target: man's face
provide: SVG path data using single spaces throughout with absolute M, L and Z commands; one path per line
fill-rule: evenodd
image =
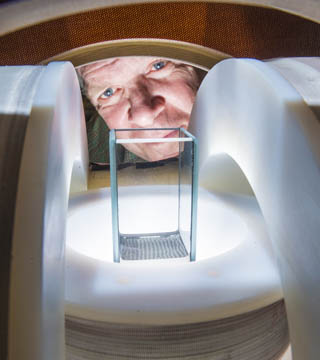
M 157 58 L 145 57 L 125 57 L 111 59 L 94 63 L 81 67 L 79 71 L 84 80 L 88 98 L 98 111 L 110 129 L 161 128 L 174 128 L 182 127 L 187 129 L 198 83 L 196 73 L 192 67 L 172 61 Z M 125 144 L 126 148 L 140 157 L 150 161 L 160 160 L 178 155 L 178 143 L 151 143 Z M 143 131 L 117 132 L 117 138 L 132 138 L 177 137 L 179 132 L 168 130 L 158 131 L 147 130 Z

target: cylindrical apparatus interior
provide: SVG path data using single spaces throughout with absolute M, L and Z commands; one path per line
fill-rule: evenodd
M 181 351 L 178 355 L 174 347 L 170 347 L 171 354 L 172 358 L 179 356 L 183 353 L 193 354 L 194 358 L 212 358 L 212 354 L 216 355 L 218 359 L 221 354 L 218 350 L 218 346 L 214 348 L 209 345 L 210 341 L 217 341 L 220 345 L 221 338 L 210 338 L 211 334 L 215 332 L 216 326 L 225 330 L 228 325 L 236 323 L 241 324 L 251 323 L 249 318 L 264 319 L 266 324 L 265 328 L 256 330 L 259 323 L 252 322 L 252 328 L 248 325 L 243 325 L 243 331 L 248 331 L 249 327 L 252 332 L 256 332 L 259 338 L 258 342 L 263 338 L 265 330 L 269 335 L 270 327 L 270 323 L 279 336 L 272 346 L 272 335 L 268 340 L 270 340 L 270 344 L 266 341 L 265 345 L 274 351 L 274 359 L 281 352 L 287 342 L 287 330 L 285 322 L 283 303 L 280 301 L 257 310 L 232 317 L 225 314 L 225 319 L 221 319 L 210 322 L 203 321 L 200 326 L 198 321 L 188 324 L 155 326 L 146 324 L 131 325 L 125 326 L 122 322 L 118 323 L 113 319 L 109 322 L 105 320 L 101 322 L 97 321 L 97 316 L 93 316 L 94 311 L 90 312 L 91 309 L 86 309 L 79 306 L 78 310 L 82 311 L 83 317 L 77 317 L 75 313 L 67 316 L 67 347 L 69 351 L 68 356 L 73 359 L 83 359 L 95 357 L 101 359 L 103 355 L 107 359 L 114 359 L 115 353 L 110 353 L 110 348 L 114 349 L 118 347 L 112 342 L 114 341 L 124 345 L 128 340 L 133 346 L 123 350 L 119 347 L 119 352 L 117 356 L 127 358 L 133 355 L 128 352 L 136 350 L 141 359 L 147 353 L 160 354 L 166 358 L 168 357 L 162 352 L 166 347 L 163 342 L 160 346 L 158 342 L 158 337 L 166 337 L 166 334 L 172 334 L 177 341 L 181 346 Z M 253 350 L 255 345 L 248 340 L 247 346 L 240 350 L 241 346 L 237 348 L 238 353 L 230 344 L 230 349 L 234 350 L 233 354 L 228 353 L 228 356 L 239 354 L 233 358 L 237 359 L 241 359 L 248 349 L 248 354 L 255 354 L 253 358 L 259 359 L 263 359 L 263 355 L 261 355 L 262 347 Z M 150 342 L 147 342 L 143 348 L 135 349 L 137 343 L 147 335 L 145 334 L 152 334 Z M 204 342 L 208 340 L 206 349 L 207 353 L 198 353 L 199 344 Z M 82 171 L 81 169 L 77 177 L 79 181 L 77 187 L 79 190 L 83 185 L 83 181 L 81 181 Z M 187 343 L 184 338 L 180 336 L 181 332 L 186 334 L 194 340 Z M 95 349 L 91 348 L 89 344 L 84 345 L 88 339 L 92 339 L 92 343 L 96 344 Z M 42 355 L 38 352 L 37 355 L 31 355 L 30 359 L 40 359 Z M 282 67 L 282 73 L 285 77 L 286 67 L 285 62 L 283 67 L 281 63 L 278 70 Z M 49 359 L 52 354 L 55 360 L 54 352 L 51 354 L 47 353 L 41 358 Z M 103 344 L 107 338 L 111 341 L 106 348 Z M 102 352 L 97 356 L 97 349 L 100 343 Z M 301 91 L 302 96 L 306 99 L 303 93 L 303 89 L 297 86 L 298 91 Z M 120 278 L 120 282 L 126 282 L 126 278 Z M 110 334 L 118 334 L 118 337 L 113 338 Z M 270 319 L 277 319 L 275 323 L 270 322 Z M 313 111 L 317 112 L 317 106 L 314 106 Z M 191 56 L 188 60 L 195 63 Z M 50 335 L 50 326 L 46 335 Z M 25 353 L 24 357 L 28 358 L 28 354 Z M 246 179 L 243 179 L 245 188 Z M 204 330 L 204 336 L 202 330 L 202 325 Z M 128 330 L 129 333 L 128 337 L 126 337 Z M 174 51 L 178 51 L 175 47 Z M 148 354 L 144 357 L 148 358 Z M 124 50 L 121 50 L 122 55 Z M 181 55 L 181 58 L 186 55 Z

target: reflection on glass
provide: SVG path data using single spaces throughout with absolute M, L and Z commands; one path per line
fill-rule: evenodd
M 184 258 L 195 261 L 196 208 L 197 198 L 197 140 L 183 128 L 162 128 L 160 129 L 115 129 L 110 132 L 110 167 L 112 203 L 114 261 L 145 260 Z M 170 158 L 150 162 L 135 158 L 124 162 L 120 155 L 121 146 L 129 144 L 131 147 L 143 145 L 153 151 L 161 151 L 162 147 L 170 148 Z

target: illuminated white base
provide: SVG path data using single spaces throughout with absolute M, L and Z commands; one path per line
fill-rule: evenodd
M 110 192 L 106 189 L 76 197 L 70 200 L 67 233 L 67 243 L 69 247 L 82 254 L 100 260 L 113 262 L 112 225 Z M 119 208 L 122 219 L 120 223 L 120 231 L 127 234 L 144 233 L 155 233 L 168 232 L 177 230 L 178 209 L 177 198 L 177 192 L 165 186 L 140 186 L 132 188 L 128 187 L 121 191 L 122 197 Z M 199 192 L 199 207 L 197 233 L 197 260 L 201 260 L 222 254 L 232 249 L 249 238 L 251 234 L 246 223 L 235 210 L 229 207 L 212 194 L 202 189 Z M 179 259 L 171 260 L 167 261 L 178 261 Z M 163 260 L 155 260 L 158 262 Z
M 193 263 L 179 260 L 128 261 L 120 264 L 112 262 L 112 239 L 110 189 L 101 189 L 74 196 L 70 199 L 67 229 L 66 272 L 66 309 L 68 314 L 96 320 L 124 323 L 163 324 L 185 323 L 211 320 L 239 314 L 265 306 L 282 298 L 281 288 L 263 218 L 255 198 L 248 196 L 216 195 L 199 188 L 197 246 L 197 261 Z M 148 211 L 148 202 L 155 204 L 160 214 L 171 201 L 177 201 L 169 196 L 159 196 L 150 197 L 150 188 L 141 187 L 139 191 L 128 191 L 128 203 L 135 204 L 137 210 L 144 217 L 143 210 Z

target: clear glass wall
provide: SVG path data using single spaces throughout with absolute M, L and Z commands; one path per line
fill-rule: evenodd
M 195 259 L 196 210 L 197 196 L 197 146 L 196 139 L 184 129 L 165 129 L 128 129 L 111 130 L 110 135 L 110 167 L 112 202 L 113 230 L 114 261 L 145 260 L 179 258 Z

